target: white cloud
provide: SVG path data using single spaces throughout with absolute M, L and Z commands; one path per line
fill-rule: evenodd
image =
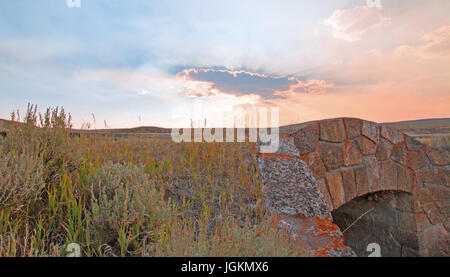
M 146 90 L 140 90 L 142 91 L 138 91 L 138 95 L 141 95 L 142 96 L 150 94 L 150 92 Z
M 136 70 L 86 70 L 80 71 L 75 74 L 76 79 L 84 81 L 93 81 L 104 82 L 120 89 L 126 92 L 143 96 L 151 96 L 160 99 L 171 100 L 178 96 L 177 94 L 182 93 L 186 85 L 172 76 L 153 69 L 138 69 Z
M 376 7 L 371 8 L 367 6 L 359 6 L 351 9 L 339 10 L 335 10 L 331 16 L 325 20 L 325 24 L 331 26 L 333 29 L 333 34 L 335 38 L 342 39 L 346 41 L 356 41 L 361 39 L 364 34 L 373 29 L 384 24 L 386 22 L 390 20 L 390 18 L 383 16 L 381 12 L 383 8 L 379 7 L 375 8 Z

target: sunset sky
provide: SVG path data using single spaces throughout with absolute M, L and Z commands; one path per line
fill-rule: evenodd
M 65 0 L 16 0 L 0 2 L 0 118 L 10 118 L 10 112 L 17 109 L 24 110 L 29 101 L 43 109 L 48 106 L 62 106 L 72 114 L 75 127 L 87 122 L 93 123 L 94 113 L 97 128 L 112 127 L 131 127 L 141 125 L 172 127 L 186 125 L 200 106 L 208 116 L 251 106 L 279 107 L 281 125 L 340 116 L 350 116 L 381 122 L 428 118 L 450 117 L 450 0 L 388 0 L 254 1 L 216 1 L 80 0 L 81 6 L 69 8 Z

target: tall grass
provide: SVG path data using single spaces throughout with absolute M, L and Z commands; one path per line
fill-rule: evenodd
M 70 136 L 71 118 L 63 109 L 50 109 L 39 115 L 35 106 L 29 105 L 25 117 L 21 120 L 18 112 L 13 113 L 12 119 L 23 123 L 14 127 L 5 138 L 0 139 L 0 256 L 64 256 L 66 247 L 70 243 L 80 244 L 83 256 L 299 256 L 310 255 L 311 251 L 300 242 L 294 242 L 283 232 L 276 227 L 275 221 L 264 212 L 262 185 L 258 177 L 255 145 L 250 143 L 173 143 L 169 138 L 143 136 L 123 137 L 86 135 Z

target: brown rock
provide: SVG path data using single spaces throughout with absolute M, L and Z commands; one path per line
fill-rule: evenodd
M 344 145 L 344 165 L 347 166 L 357 165 L 361 163 L 362 161 L 363 156 L 361 152 L 360 148 L 357 142 L 355 141 L 346 141 Z
M 393 148 L 392 144 L 390 142 L 383 138 L 381 138 L 377 149 L 376 156 L 379 161 L 383 161 L 387 160 L 391 157 Z
M 443 222 L 449 218 L 450 218 L 450 206 L 448 202 L 448 198 L 444 200 L 440 200 L 435 202 L 438 207 L 440 212 L 441 222 Z
M 339 167 L 343 166 L 343 146 L 341 145 L 323 142 L 320 143 L 321 156 L 325 166 L 327 170 L 328 171 L 339 168 Z
M 431 192 L 429 188 L 424 186 L 425 187 L 418 188 L 415 192 L 415 196 L 417 196 L 417 199 L 420 201 L 421 205 L 428 203 L 433 203 L 433 200 Z
M 395 165 L 396 169 L 397 181 L 397 189 L 401 191 L 410 192 L 412 192 L 412 184 L 410 183 L 410 179 L 409 172 L 406 168 L 400 165 L 396 164 Z
M 448 249 L 449 245 L 449 234 L 441 224 L 431 226 L 424 231 L 424 232 L 420 234 L 420 244 L 426 247 L 428 251 L 427 252 L 428 256 L 439 256 L 446 257 L 450 254 Z
M 323 178 L 326 172 L 326 169 L 319 154 L 320 153 L 313 152 L 302 156 L 302 158 L 307 164 L 316 179 L 320 179 Z
M 298 130 L 294 135 L 294 143 L 298 150 L 300 154 L 301 155 L 302 155 L 316 151 L 317 146 L 319 139 L 319 124 L 310 124 Z
M 406 145 L 404 144 L 398 144 L 393 146 L 392 154 L 391 159 L 401 164 L 406 166 L 407 164 L 407 154 Z
M 343 185 L 345 196 L 346 203 L 357 197 L 357 186 L 355 180 L 355 176 L 354 172 L 352 168 L 347 168 L 349 169 L 343 169 L 341 170 Z
M 405 135 L 405 139 L 406 145 L 408 150 L 415 151 L 420 151 L 422 146 L 422 144 L 418 141 L 411 137 L 407 135 Z
M 279 139 L 279 146 L 277 150 L 274 154 L 278 155 L 299 157 L 299 152 L 293 142 L 294 138 L 291 136 L 284 134 L 280 134 Z M 268 145 L 267 144 L 259 140 L 258 145 L 259 149 L 257 150 L 261 153 L 263 149 L 261 148 Z
M 407 166 L 414 170 L 420 169 L 427 166 L 428 164 L 426 158 L 422 152 L 418 152 L 408 151 L 407 154 Z
M 380 168 L 380 189 L 383 190 L 397 190 L 397 174 L 396 165 L 395 163 L 391 161 L 386 161 L 388 162 L 382 162 Z
M 344 123 L 346 128 L 347 138 L 350 139 L 356 138 L 360 136 L 361 134 L 362 120 L 354 118 L 344 118 Z
M 450 152 L 445 150 L 436 149 L 429 147 L 426 148 L 427 155 L 432 163 L 433 165 L 440 166 L 445 166 L 450 164 Z
M 420 257 L 420 255 L 419 251 L 415 250 L 405 246 L 402 246 L 401 252 L 401 256 L 404 257 Z
M 328 187 L 323 177 L 322 179 L 318 180 L 320 190 L 323 195 L 328 206 L 331 212 L 333 209 L 333 202 L 332 202 Z
M 416 217 L 414 213 L 409 212 L 405 212 L 399 211 L 398 214 L 398 223 L 401 229 L 408 231 L 415 231 L 417 228 Z
M 414 212 L 413 205 L 413 198 L 411 194 L 403 193 L 399 194 L 395 198 L 395 206 L 397 210 L 407 212 L 413 213 Z
M 360 136 L 359 139 L 361 150 L 364 156 L 365 155 L 373 155 L 375 154 L 377 149 L 377 145 L 372 141 L 369 139 L 363 136 Z
M 320 139 L 324 141 L 337 143 L 345 141 L 346 137 L 345 131 L 344 124 L 342 119 L 332 119 L 334 120 L 329 120 L 321 122 L 320 125 Z
M 420 190 L 424 189 L 423 188 L 423 183 L 414 171 L 408 168 L 407 169 L 409 173 L 411 187 L 412 193 L 415 198 L 415 199 L 419 200 Z M 419 202 L 414 202 L 417 203 Z
M 325 178 L 329 188 L 334 209 L 336 209 L 345 203 L 345 194 L 342 182 L 342 177 L 340 172 L 339 171 L 335 171 L 328 174 L 327 174 Z
M 396 209 L 400 211 L 405 211 L 415 213 L 421 212 L 423 210 L 422 209 L 418 200 L 416 196 L 415 198 L 411 193 L 398 193 L 396 199 Z
M 375 157 L 371 156 L 366 156 L 362 159 L 364 159 L 364 163 L 366 167 L 367 171 L 367 175 L 368 181 L 369 192 L 375 192 L 380 190 L 379 183 L 380 185 L 380 171 L 378 162 Z
M 417 232 L 421 232 L 428 228 L 431 224 L 426 216 L 423 212 L 419 212 L 414 214 L 416 218 L 416 228 Z
M 403 141 L 404 139 L 404 135 L 400 132 L 391 128 L 386 126 L 382 126 L 381 129 L 381 133 L 382 137 L 383 137 L 389 141 L 393 144 L 397 144 Z
M 446 201 L 450 201 L 450 188 L 446 186 L 438 185 L 425 185 L 426 188 L 430 191 L 430 195 L 432 199 L 436 202 L 441 201 L 445 202 Z M 449 204 L 450 206 L 450 203 L 448 203 Z
M 440 213 L 439 208 L 437 204 L 433 202 L 430 202 L 426 203 L 421 203 L 425 214 L 431 223 L 432 225 L 440 223 L 443 219 L 446 219 L 439 215 L 441 214 Z
M 448 181 L 446 177 L 450 176 L 450 168 L 424 168 L 417 171 L 418 177 L 425 183 L 432 184 L 436 184 L 445 186 L 449 186 Z
M 395 237 L 396 242 L 397 242 L 403 246 L 414 249 L 418 250 L 420 246 L 419 239 L 418 235 L 413 231 L 397 229 L 394 229 L 392 232 L 393 237 Z
M 355 177 L 355 181 L 357 188 L 357 196 L 361 196 L 367 194 L 369 190 L 368 189 L 368 178 L 366 166 L 361 166 L 359 167 L 355 167 L 354 170 Z
M 374 142 L 377 143 L 379 138 L 379 131 L 378 124 L 374 123 L 375 122 L 363 121 L 361 132 L 362 134 L 363 135 L 370 139 Z
M 444 228 L 448 231 L 446 232 L 450 232 L 450 219 L 448 219 L 444 222 L 446 223 L 443 223 Z

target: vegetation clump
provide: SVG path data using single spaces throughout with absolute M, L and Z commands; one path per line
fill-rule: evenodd
M 85 133 L 71 135 L 71 117 L 62 109 L 48 109 L 42 114 L 37 114 L 37 106 L 29 105 L 25 116 L 22 120 L 19 112 L 12 113 L 13 125 L 6 137 L 0 137 L 0 256 L 65 256 L 67 244 L 78 243 L 82 256 L 305 256 L 311 253 L 310 249 L 299 241 L 293 241 L 288 235 L 277 228 L 276 221 L 264 212 L 262 186 L 258 176 L 256 161 L 256 146 L 251 143 L 175 143 L 163 136 L 132 136 L 128 137 L 98 136 Z
M 44 183 L 42 179 L 43 167 L 42 161 L 37 157 L 29 154 L 12 152 L 4 153 L 0 147 L 0 153 L 1 157 L 0 162 L 0 208 L 3 209 L 9 208 L 15 211 L 19 210 L 25 206 L 32 204 L 32 202 L 40 198 L 42 194 L 44 186 Z

